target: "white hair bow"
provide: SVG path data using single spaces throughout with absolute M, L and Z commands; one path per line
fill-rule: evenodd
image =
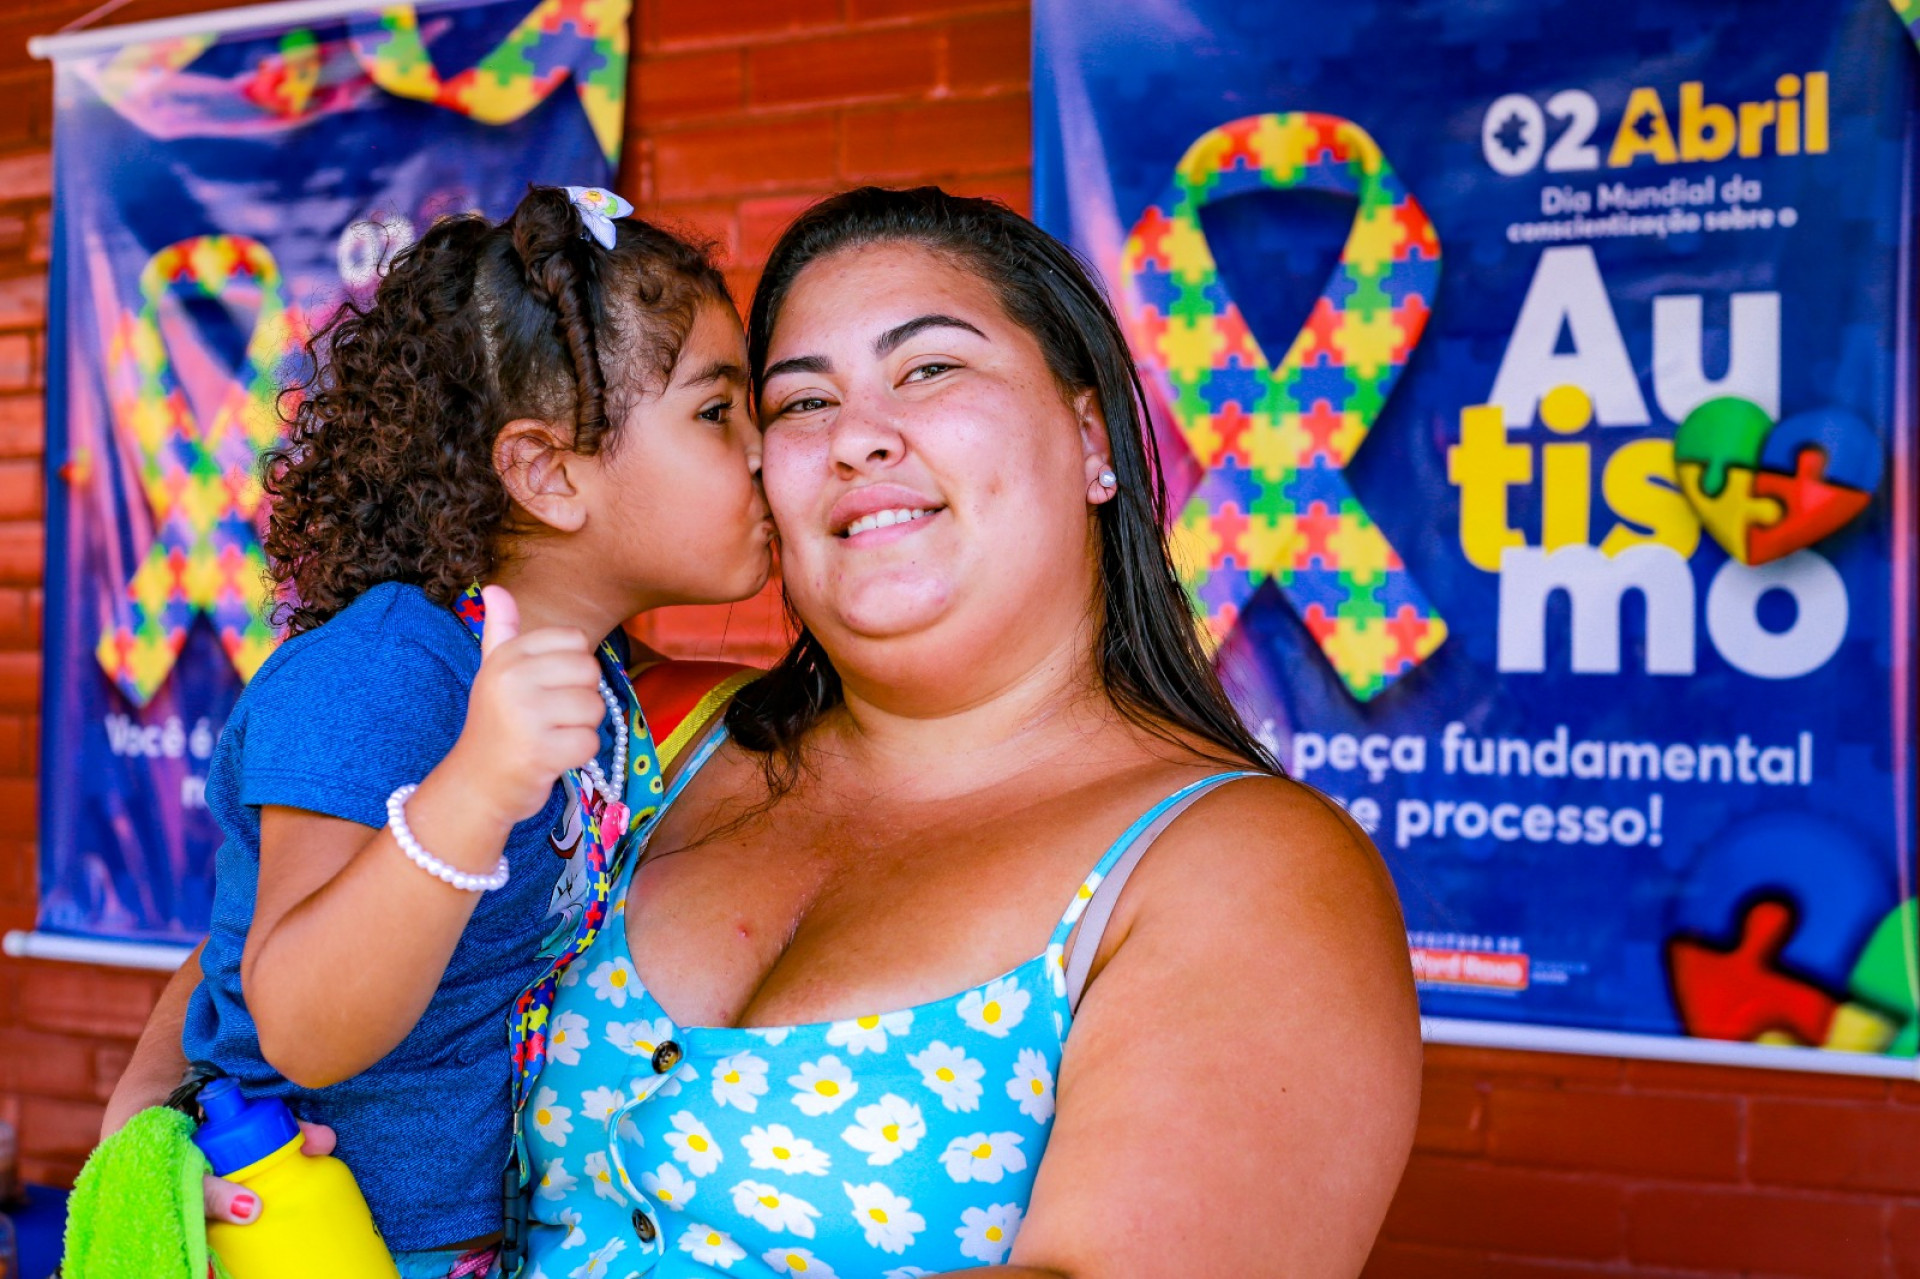
M 613 250 L 617 236 L 612 219 L 626 217 L 634 211 L 633 206 L 625 199 L 606 189 L 595 187 L 566 186 L 564 189 L 580 216 L 587 233 L 605 249 Z

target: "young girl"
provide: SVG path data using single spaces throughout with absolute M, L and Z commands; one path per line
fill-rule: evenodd
M 405 1275 L 486 1273 L 485 1253 L 502 1224 L 501 1177 L 509 1153 L 514 1064 L 541 1060 L 550 962 L 585 943 L 606 911 L 607 872 L 624 835 L 649 819 L 661 793 L 659 760 L 625 673 L 620 621 L 663 604 L 731 601 L 757 592 L 769 574 L 771 525 L 757 484 L 758 440 L 745 404 L 744 336 L 722 278 L 697 250 L 642 222 L 606 191 L 537 187 L 503 224 L 470 215 L 443 220 L 396 260 L 369 306 L 345 310 L 318 346 L 318 373 L 266 475 L 273 511 L 266 546 L 290 635 L 241 696 L 215 753 L 207 799 L 224 832 L 211 929 L 184 1027 L 185 1055 L 331 1129 Z M 244 1221 L 262 1209 L 243 1192 L 230 1207 Z M 515 1011 L 512 1060 L 501 1030 Z

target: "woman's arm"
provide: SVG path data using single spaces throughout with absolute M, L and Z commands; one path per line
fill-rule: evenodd
M 182 1049 L 182 1035 L 188 1002 L 201 977 L 199 959 L 205 943 L 198 945 L 166 985 L 108 1102 L 103 1120 L 101 1139 L 112 1136 L 138 1111 L 163 1104 L 183 1079 L 188 1065 Z M 259 1217 L 259 1201 L 237 1184 L 209 1176 L 203 1179 L 204 1212 L 208 1220 L 245 1225 Z M 334 1132 L 325 1126 L 301 1122 L 305 1153 L 316 1156 L 328 1154 L 334 1147 Z
M 1285 1279 L 1350 1279 L 1361 1272 L 1409 1154 L 1419 1100 L 1422 1051 L 1403 923 L 1390 879 L 1372 844 L 1336 809 L 1302 785 L 1276 780 L 1232 783 L 1204 800 L 1162 837 L 1127 887 L 1066 1049 L 1057 1086 L 1056 1125 L 1010 1262 L 1079 1279 L 1262 1275 Z
M 129 1060 L 106 1105 L 100 1134 L 102 1141 L 117 1132 L 136 1112 L 164 1103 L 171 1092 L 182 1082 L 187 1065 L 182 1047 L 182 1035 L 191 994 L 201 979 L 200 958 L 204 941 L 192 951 L 161 992 Z

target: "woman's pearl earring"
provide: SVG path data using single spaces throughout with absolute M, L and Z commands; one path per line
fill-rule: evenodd
M 1098 474 L 1097 483 L 1103 488 L 1110 490 L 1117 488 L 1117 476 L 1111 468 L 1105 468 Z

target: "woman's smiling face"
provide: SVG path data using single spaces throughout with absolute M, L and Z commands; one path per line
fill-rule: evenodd
M 1078 628 L 1089 619 L 1097 557 L 1088 486 L 1106 459 L 1105 431 L 1087 396 L 1069 397 L 1052 374 L 1037 339 L 1009 317 L 990 283 L 950 258 L 909 243 L 894 242 L 838 252 L 811 263 L 796 277 L 771 335 L 760 402 L 766 493 L 780 530 L 782 574 L 796 610 L 839 662 L 864 643 L 936 636 L 935 649 L 980 644 L 979 653 L 997 653 L 1014 637 Z

